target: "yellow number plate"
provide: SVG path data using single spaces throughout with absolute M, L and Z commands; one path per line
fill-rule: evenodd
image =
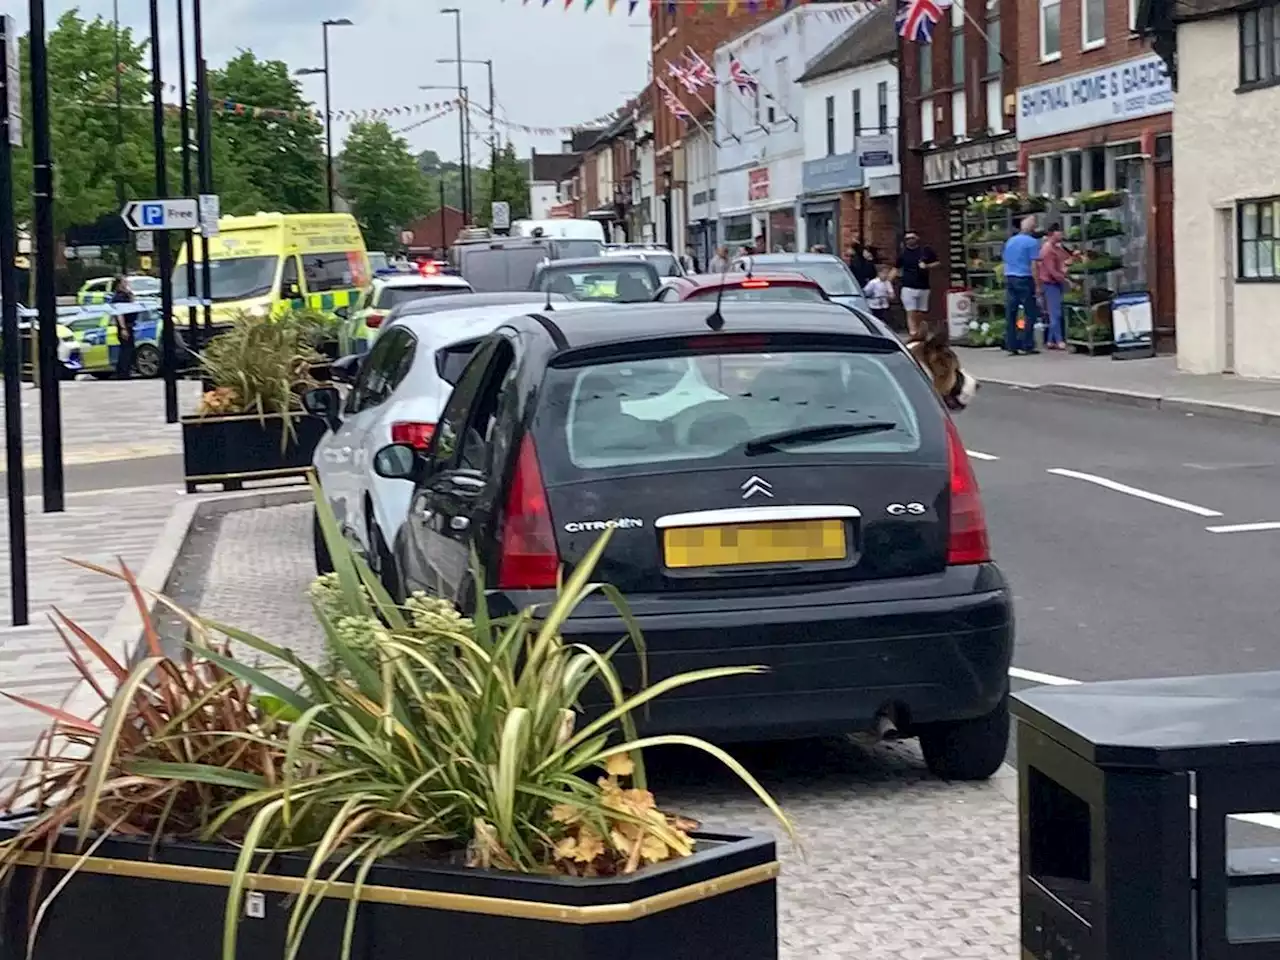
M 671 528 L 663 532 L 666 566 L 675 569 L 760 564 L 843 560 L 847 555 L 845 522 L 837 519 L 758 523 L 708 527 Z

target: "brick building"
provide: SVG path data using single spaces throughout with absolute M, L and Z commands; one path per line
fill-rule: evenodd
M 1157 334 L 1165 334 L 1165 343 L 1173 333 L 1175 320 L 1173 182 L 1173 91 L 1164 62 L 1135 31 L 1139 0 L 1030 0 L 1018 29 L 1017 132 L 1028 192 L 1060 199 L 1098 190 L 1123 190 L 1127 201 L 1121 218 L 1126 228 L 1123 273 L 1105 278 L 1107 287 L 1151 291 Z
M 968 286 L 963 213 L 968 197 L 994 190 L 1015 190 L 1021 187 L 1017 137 L 1013 131 L 1021 21 L 1034 16 L 1035 0 L 957 0 L 936 26 L 931 44 L 901 42 L 900 67 L 905 123 L 902 165 L 904 229 L 914 230 L 938 255 L 941 265 L 931 279 L 930 318 L 938 322 L 946 316 L 946 290 Z

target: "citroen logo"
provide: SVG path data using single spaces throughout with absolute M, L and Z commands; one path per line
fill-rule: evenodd
M 742 500 L 748 499 L 758 494 L 763 495 L 769 498 L 774 498 L 771 484 L 759 476 L 753 475 L 739 487 L 743 492 Z

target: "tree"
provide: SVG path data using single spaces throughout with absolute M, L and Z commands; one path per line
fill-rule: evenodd
M 339 164 L 343 194 L 350 202 L 367 244 L 372 249 L 385 249 L 397 246 L 399 230 L 431 209 L 428 185 L 416 159 L 409 151 L 407 142 L 392 132 L 384 121 L 354 123 L 347 137 Z
M 521 160 L 517 156 L 513 145 L 509 140 L 504 148 L 497 154 L 496 165 L 487 178 L 489 201 L 506 201 L 510 206 L 510 215 L 512 220 L 528 218 L 530 206 L 528 178 Z M 484 212 L 485 218 L 489 216 L 490 208 L 486 203 Z
M 254 198 L 262 201 L 255 208 L 284 212 L 316 212 L 327 206 L 323 125 L 312 115 L 313 105 L 302 97 L 301 88 L 282 60 L 258 60 L 251 51 L 243 51 L 220 69 L 209 71 L 210 94 L 216 113 L 213 123 L 215 180 L 218 187 L 235 182 L 217 167 L 219 156 L 231 164 L 233 172 L 253 188 Z M 254 112 L 253 107 L 295 112 L 296 118 L 265 115 Z M 217 109 L 220 103 L 244 104 L 251 108 L 241 112 Z

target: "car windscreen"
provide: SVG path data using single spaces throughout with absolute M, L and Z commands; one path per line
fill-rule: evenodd
M 159 295 L 161 287 L 160 281 L 156 278 L 148 276 L 137 276 L 128 278 L 130 287 L 135 296 L 142 296 Z
M 665 277 L 674 277 L 681 276 L 682 272 L 675 257 L 668 253 L 645 252 L 640 256 L 654 266 L 660 276 Z
M 822 302 L 824 298 L 820 290 L 812 286 L 792 284 L 769 284 L 760 286 L 745 287 L 741 286 L 725 286 L 722 302 Z M 696 290 L 687 299 L 715 299 L 720 291 L 716 285 Z
M 773 458 L 810 460 L 913 457 L 922 450 L 937 460 L 946 446 L 936 399 L 912 359 L 899 351 L 874 353 L 772 348 L 765 352 L 703 352 L 682 356 L 649 356 L 547 370 L 534 425 L 543 472 L 549 483 L 570 482 L 596 475 L 625 475 L 670 465 L 671 469 L 764 466 Z
M 561 294 L 572 300 L 614 302 L 650 302 L 660 287 L 651 265 L 645 263 L 620 261 L 616 264 L 572 265 L 559 265 L 554 261 L 544 267 L 538 278 L 538 290 Z
M 375 272 L 389 268 L 389 262 L 386 254 L 379 252 L 372 252 L 368 254 L 369 263 L 371 271 Z
M 467 287 L 454 285 L 444 286 L 423 283 L 419 286 L 384 286 L 378 295 L 375 307 L 381 310 L 389 310 L 401 304 L 424 299 L 471 292 Z
M 212 300 L 216 302 L 235 301 L 265 296 L 273 291 L 279 260 L 277 255 L 218 259 L 211 261 L 209 267 L 211 282 Z M 188 290 L 186 265 L 182 264 L 173 273 L 173 295 L 176 300 L 200 295 L 203 288 L 203 265 L 198 265 L 195 272 L 197 290 L 193 293 Z

